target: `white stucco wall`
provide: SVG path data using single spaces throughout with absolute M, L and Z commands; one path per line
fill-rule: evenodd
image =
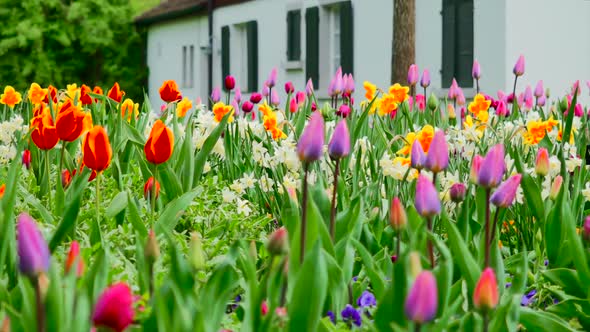
M 147 52 L 147 62 L 149 70 L 148 93 L 153 108 L 158 109 L 162 103 L 160 99 L 158 90 L 164 80 L 174 79 L 177 83 L 183 95 L 193 100 L 207 91 L 207 54 L 201 50 L 201 46 L 207 46 L 207 20 L 205 15 L 200 17 L 190 17 L 162 22 L 150 26 L 148 31 Z M 192 88 L 182 86 L 182 74 L 183 59 L 182 46 L 194 45 L 194 73 Z

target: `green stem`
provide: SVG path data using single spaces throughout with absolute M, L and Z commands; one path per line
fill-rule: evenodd
M 435 266 L 435 262 L 433 249 L 433 245 L 431 240 L 429 239 L 427 239 L 427 247 L 429 258 L 431 265 L 432 268 L 436 267 Z M 427 227 L 429 232 L 432 232 L 432 217 L 427 217 Z
M 96 219 L 96 224 L 99 228 L 100 226 L 100 172 L 96 172 Z
M 51 193 L 50 168 L 49 161 L 50 155 L 50 150 L 45 150 L 45 154 L 46 158 L 45 162 L 46 170 L 46 174 L 48 186 L 48 193 L 47 191 L 48 199 L 48 206 L 51 211 L 52 204 Z
M 62 170 L 64 157 L 65 154 L 65 150 L 67 142 L 63 141 L 62 144 L 60 155 L 60 160 L 57 177 L 58 179 L 57 183 L 61 183 L 60 178 Z
M 338 181 L 339 172 L 340 160 L 338 157 L 335 161 L 334 180 L 332 198 L 331 204 L 330 227 L 330 235 L 333 243 L 335 240 L 335 227 L 336 205 L 336 200 Z
M 152 228 L 155 223 L 156 219 L 156 193 L 157 185 L 156 187 L 157 175 L 157 166 L 158 165 L 154 164 L 153 179 L 151 191 L 151 195 L 150 199 L 151 199 L 152 220 Z
M 38 277 L 34 279 L 33 278 L 36 303 L 37 328 L 37 332 L 45 332 L 45 309 L 43 303 L 39 281 L 39 277 Z
M 302 199 L 302 208 L 301 227 L 300 250 L 300 262 L 302 265 L 304 258 L 305 252 L 306 236 L 307 210 L 308 192 L 308 181 L 307 181 L 309 166 L 309 162 L 304 162 L 304 176 L 302 188 L 303 188 Z
M 489 267 L 490 263 L 490 195 L 491 191 L 488 187 L 486 190 L 486 200 L 485 223 L 485 255 L 484 259 L 485 267 Z

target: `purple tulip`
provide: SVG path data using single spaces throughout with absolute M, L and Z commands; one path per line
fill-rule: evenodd
M 546 103 L 546 99 L 545 95 L 543 95 L 539 97 L 536 102 L 537 106 L 544 107 Z
M 36 278 L 39 274 L 48 272 L 50 262 L 50 254 L 48 246 L 39 230 L 35 221 L 32 217 L 25 213 L 21 213 L 18 217 L 17 232 L 17 241 L 19 261 L 19 270 L 25 275 L 31 278 Z
M 267 80 L 264 84 L 270 88 L 274 87 L 276 85 L 278 73 L 277 68 L 273 68 L 271 71 Z
M 523 55 L 520 55 L 517 61 L 514 66 L 513 71 L 514 75 L 518 77 L 523 75 L 525 70 L 525 60 Z
M 220 101 L 221 97 L 221 91 L 219 87 L 215 87 L 212 92 L 211 95 L 211 99 L 213 103 L 216 103 Z
M 242 95 L 241 91 L 239 87 L 237 87 L 235 88 L 234 99 L 238 104 L 241 103 L 242 99 Z
M 407 77 L 408 83 L 410 86 L 414 86 L 417 84 L 419 75 L 418 72 L 418 68 L 416 64 L 411 64 L 408 70 L 408 75 Z
M 424 152 L 423 148 L 419 140 L 415 139 L 413 143 L 411 149 L 411 167 L 420 170 L 425 167 L 424 166 L 426 161 L 426 156 Z
M 517 174 L 512 176 L 505 181 L 495 190 L 490 199 L 490 202 L 498 207 L 502 207 L 506 208 L 511 206 L 515 199 L 517 190 L 520 184 L 522 176 L 521 174 Z
M 320 159 L 323 153 L 324 139 L 324 121 L 321 112 L 314 112 L 311 117 L 309 122 L 302 134 L 297 145 L 297 152 L 300 160 L 306 162 L 311 162 Z
M 427 157 L 426 156 L 425 166 L 434 173 L 440 172 L 448 167 L 449 157 L 448 147 L 445 136 L 444 131 L 440 130 L 435 133 L 435 134 L 432 140 Z
M 280 103 L 280 99 L 278 93 L 276 89 L 273 89 L 271 93 L 271 104 L 275 106 L 278 106 Z
M 477 175 L 477 180 L 478 184 L 486 188 L 493 188 L 499 185 L 506 170 L 506 167 L 504 159 L 504 146 L 501 144 L 497 144 L 489 150 L 485 157 L 481 163 L 482 167 L 480 169 Z
M 420 84 L 423 88 L 427 88 L 430 84 L 431 83 L 430 74 L 428 69 L 425 69 L 423 72 L 420 82 Z
M 332 159 L 337 159 L 348 156 L 350 152 L 350 137 L 347 125 L 345 120 L 341 120 L 337 125 L 333 133 L 330 141 L 328 147 L 328 153 Z
M 453 202 L 458 203 L 463 201 L 466 195 L 466 188 L 465 184 L 461 183 L 455 183 L 450 187 L 449 192 L 450 197 Z
M 481 78 L 481 70 L 479 62 L 476 60 L 473 61 L 472 71 L 472 75 L 473 79 L 478 80 Z
M 285 93 L 289 94 L 293 93 L 295 89 L 293 84 L 291 81 L 287 81 L 284 86 L 285 90 Z
M 310 78 L 309 78 L 306 84 L 306 93 L 308 97 L 310 97 L 312 96 L 314 92 L 314 88 L 312 79 Z
M 259 92 L 254 92 L 250 97 L 250 101 L 254 104 L 258 104 L 262 99 L 263 98 L 262 94 L 258 93 Z
M 343 86 L 344 92 L 348 94 L 348 95 L 352 94 L 355 90 L 355 82 L 352 74 L 348 74 L 344 76 L 346 76 L 346 80 L 343 82 Z
M 341 67 L 339 67 L 331 81 L 329 86 L 328 89 L 328 94 L 331 98 L 332 97 L 339 95 L 342 91 L 343 78 L 342 77 L 342 71 Z
M 539 80 L 536 85 L 534 92 L 534 96 L 537 98 L 539 98 L 544 95 L 544 93 L 543 80 Z
M 270 93 L 270 89 L 268 85 L 265 84 L 262 89 L 261 93 L 263 97 L 268 97 Z
M 436 189 L 433 184 L 428 178 L 421 174 L 417 181 L 415 197 L 415 205 L 416 209 L 421 216 L 426 217 L 431 217 L 440 213 L 441 209 L 441 205 L 437 190 Z
M 254 104 L 250 101 L 245 101 L 242 105 L 242 111 L 245 113 L 250 113 L 252 111 Z
M 436 315 L 438 307 L 438 296 L 437 283 L 435 278 L 431 271 L 425 270 L 418 275 L 407 296 L 405 303 L 405 315 L 411 320 L 417 323 L 422 324 L 430 321 L 434 319 Z

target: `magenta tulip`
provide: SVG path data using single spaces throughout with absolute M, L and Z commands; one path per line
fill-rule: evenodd
M 420 174 L 417 181 L 415 197 L 415 205 L 416 209 L 421 216 L 426 217 L 431 217 L 440 213 L 441 209 L 441 205 L 438 193 L 432 182 L 426 177 L 424 175 Z

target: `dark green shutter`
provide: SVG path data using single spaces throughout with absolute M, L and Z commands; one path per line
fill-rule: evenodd
M 288 11 L 287 16 L 287 61 L 296 61 L 300 60 L 301 50 L 301 12 L 298 10 Z
M 455 7 L 455 0 L 443 0 L 442 17 L 442 66 L 441 70 L 442 82 L 442 88 L 449 88 L 455 73 L 455 16 L 456 12 Z
M 473 27 L 473 0 L 457 0 L 456 10 L 456 35 L 455 39 L 456 45 L 455 52 L 455 74 L 458 84 L 462 87 L 473 87 L 473 80 L 471 71 L 473 62 L 474 45 L 473 36 L 474 38 Z
M 353 17 L 353 10 L 351 2 L 343 2 L 340 6 L 340 40 L 341 62 L 342 72 L 353 74 L 354 54 L 353 42 L 354 38 Z
M 248 48 L 247 52 L 248 74 L 248 91 L 251 92 L 255 91 L 258 87 L 258 36 L 257 21 L 251 21 L 247 23 L 247 40 Z
M 229 26 L 223 26 L 221 29 L 221 60 L 222 78 L 221 82 L 224 82 L 225 77 L 230 74 L 230 31 Z
M 315 88 L 319 87 L 319 7 L 311 7 L 306 9 L 306 73 L 306 77 L 311 79 Z

